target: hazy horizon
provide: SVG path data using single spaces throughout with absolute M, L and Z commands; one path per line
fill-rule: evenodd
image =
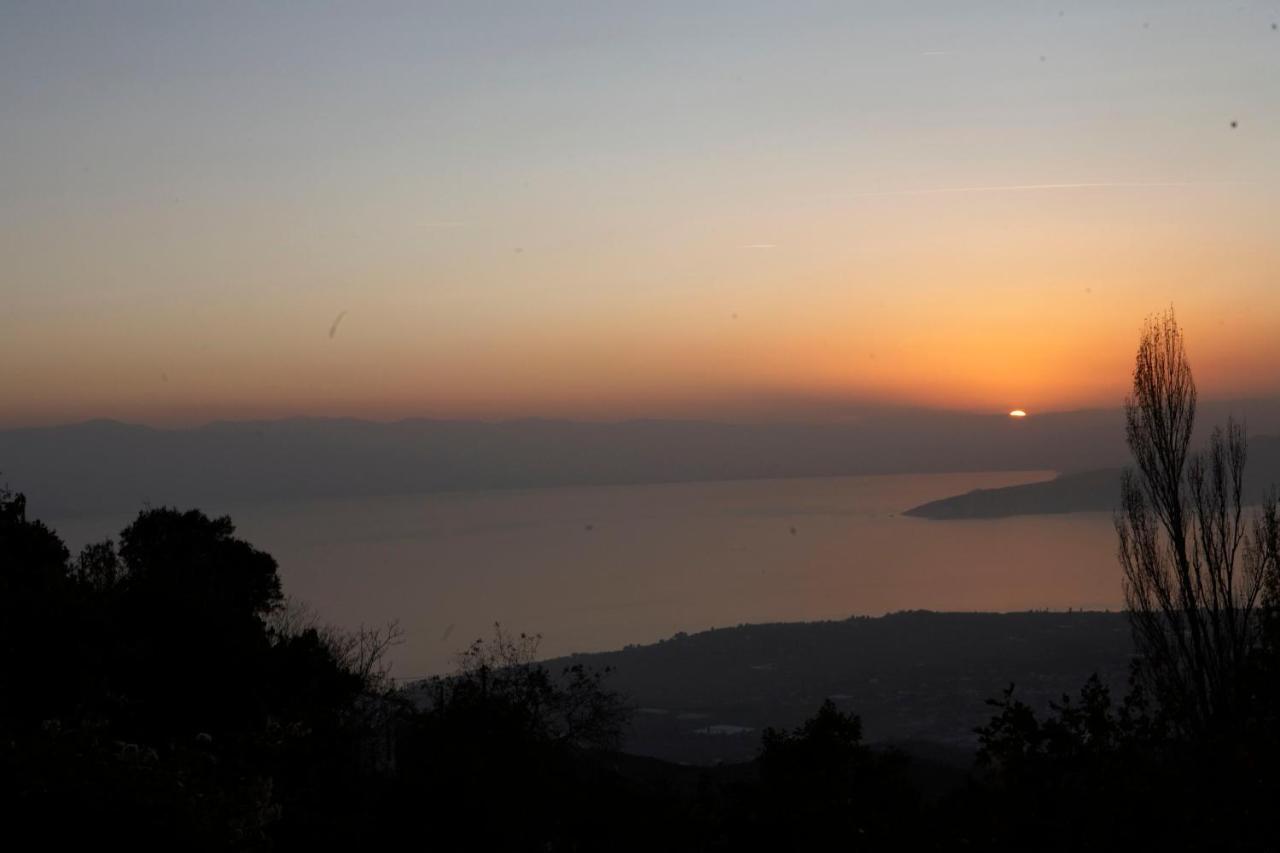
M 656 413 L 557 415 L 537 412 L 473 417 L 420 414 L 379 415 L 339 414 L 324 410 L 267 416 L 188 418 L 127 418 L 89 413 L 81 417 L 23 421 L 0 421 L 0 430 L 51 429 L 103 422 L 161 430 L 191 430 L 226 424 L 278 423 L 292 421 L 350 421 L 373 424 L 390 425 L 417 422 L 508 424 L 524 422 L 556 422 L 606 425 L 650 422 L 707 423 L 735 426 L 779 425 L 855 425 L 872 419 L 909 416 L 930 417 L 995 418 L 1008 416 L 1008 410 L 984 408 L 950 408 L 910 405 L 851 403 L 817 403 L 807 401 L 792 405 L 776 405 L 747 412 L 730 412 L 718 417 L 709 415 L 664 416 Z M 1228 397 L 1200 396 L 1201 405 L 1229 411 L 1250 406 L 1280 403 L 1279 393 Z M 1123 411 L 1123 399 L 1112 405 L 1097 405 L 1029 411 L 1025 417 L 1038 419 L 1066 416 L 1113 414 Z

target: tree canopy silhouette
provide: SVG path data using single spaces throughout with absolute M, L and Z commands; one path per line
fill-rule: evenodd
M 1122 507 L 1116 516 L 1125 597 L 1141 658 L 1140 673 L 1175 724 L 1193 736 L 1231 728 L 1237 720 L 1249 657 L 1261 641 L 1259 603 L 1265 586 L 1277 571 L 1277 501 L 1273 491 L 1257 513 L 1246 512 L 1243 497 L 1247 440 L 1244 425 L 1229 419 L 1225 428 L 1215 428 L 1205 451 L 1191 452 L 1197 394 L 1181 331 L 1172 310 L 1147 320 L 1138 349 L 1131 393 L 1126 401 L 1126 437 L 1137 468 L 1127 470 L 1122 481 Z

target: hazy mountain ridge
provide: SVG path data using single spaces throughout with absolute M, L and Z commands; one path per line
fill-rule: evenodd
M 878 411 L 852 422 L 744 424 L 673 420 L 590 422 L 531 419 L 493 422 L 414 419 L 390 422 L 316 418 L 214 423 L 187 429 L 161 429 L 100 420 L 64 426 L 0 430 L 0 480 L 26 492 L 36 511 L 61 514 L 136 508 L 143 503 L 197 505 L 447 491 L 791 477 L 999 470 L 1088 470 L 1122 464 L 1124 457 L 1122 417 L 1118 409 L 1042 414 L 1018 422 L 1005 416 L 904 410 Z M 1252 406 L 1280 429 L 1280 401 L 1264 401 Z

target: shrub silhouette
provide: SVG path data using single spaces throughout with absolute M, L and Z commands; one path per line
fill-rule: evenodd
M 845 849 L 864 850 L 900 848 L 908 834 L 919 802 L 902 773 L 904 762 L 900 755 L 874 751 L 862 742 L 862 723 L 856 715 L 844 713 L 828 698 L 813 717 L 791 732 L 770 728 L 764 730 L 759 760 L 759 787 L 747 795 L 748 810 L 732 826 L 735 849 L 814 849 L 836 845 Z

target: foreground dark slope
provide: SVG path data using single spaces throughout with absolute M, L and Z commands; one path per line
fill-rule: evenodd
M 948 613 L 912 611 L 875 618 L 860 617 L 836 622 L 760 624 L 713 630 L 613 652 L 573 656 L 549 662 L 553 670 L 572 663 L 614 668 L 610 686 L 627 694 L 638 708 L 625 750 L 682 762 L 744 761 L 755 755 L 763 726 L 796 726 L 826 698 L 834 698 L 842 709 L 861 715 L 870 743 L 912 743 L 912 751 L 952 756 L 961 763 L 971 760 L 976 741 L 972 730 L 991 716 L 987 701 L 1014 681 L 1020 698 L 1037 707 L 1075 691 L 1095 671 L 1116 688 L 1125 685 L 1132 646 L 1126 615 L 1100 612 Z

